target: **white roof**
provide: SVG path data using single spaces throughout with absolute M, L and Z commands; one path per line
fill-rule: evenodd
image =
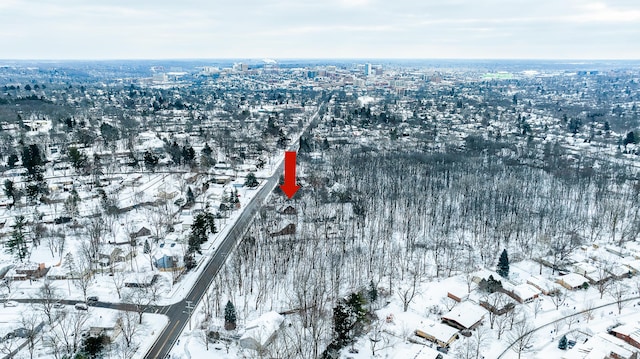
M 624 261 L 626 266 L 635 271 L 640 272 L 640 260 L 638 259 L 633 259 L 629 260 L 626 260 Z
M 240 338 L 240 345 L 246 348 L 258 349 L 266 345 L 275 332 L 279 329 L 285 317 L 274 311 L 272 311 L 264 314 L 255 320 L 248 322 L 244 333 Z
M 514 293 L 523 300 L 525 300 L 533 298 L 541 293 L 541 291 L 533 286 L 529 284 L 521 284 L 514 287 L 513 290 Z
M 453 308 L 449 313 L 445 314 L 442 318 L 454 321 L 466 328 L 470 328 L 479 321 L 483 319 L 486 312 L 487 311 L 483 308 L 470 302 L 462 302 Z
M 632 324 L 626 324 L 612 329 L 612 331 L 630 337 L 637 342 L 640 342 L 640 328 L 639 323 L 634 323 Z
M 576 269 L 576 272 L 581 272 L 579 273 L 587 274 L 592 273 L 597 271 L 596 267 L 586 262 L 578 262 L 580 263 L 576 263 L 572 266 Z
M 427 334 L 432 336 L 439 341 L 446 343 L 455 335 L 458 333 L 458 330 L 454 328 L 447 325 L 430 321 L 426 321 L 417 329 Z
M 533 275 L 535 276 L 528 277 L 527 282 L 540 288 L 547 292 L 551 292 L 554 288 L 554 284 L 548 280 L 542 277 Z
M 578 287 L 582 285 L 586 282 L 588 283 L 589 281 L 588 279 L 581 275 L 576 273 L 570 273 L 563 276 L 561 276 L 557 277 L 557 280 L 561 280 L 568 285 L 572 287 Z
M 638 351 L 635 348 L 618 338 L 605 333 L 599 333 L 591 338 L 585 343 L 578 343 L 575 348 L 566 352 L 562 357 L 564 359 L 601 359 L 609 356 L 613 352 L 623 358 L 629 358 L 634 353 Z

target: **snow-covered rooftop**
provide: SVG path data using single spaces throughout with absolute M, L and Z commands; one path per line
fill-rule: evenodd
M 240 337 L 239 344 L 243 347 L 256 350 L 262 348 L 267 345 L 281 325 L 284 320 L 284 317 L 275 311 L 271 311 L 264 314 L 255 320 L 247 323 L 244 334 Z
M 483 319 L 486 312 L 484 308 L 470 302 L 462 302 L 456 306 L 448 313 L 442 316 L 442 319 L 445 320 L 453 321 L 457 323 L 466 328 L 470 328 Z

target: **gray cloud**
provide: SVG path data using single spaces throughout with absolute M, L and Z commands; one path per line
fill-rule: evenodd
M 292 57 L 465 58 L 640 58 L 640 46 L 635 46 L 640 30 L 640 4 L 631 0 L 600 1 L 584 0 L 458 0 L 445 1 L 328 0 L 324 1 L 288 0 L 264 1 L 254 0 L 220 1 L 188 0 L 181 1 L 147 0 L 132 1 L 44 0 L 3 0 L 0 4 L 0 58 L 153 58 Z

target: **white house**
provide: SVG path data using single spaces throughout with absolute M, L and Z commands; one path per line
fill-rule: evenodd
M 260 351 L 271 343 L 272 340 L 274 339 L 284 320 L 284 317 L 275 311 L 271 311 L 264 314 L 255 320 L 252 321 L 247 324 L 244 334 L 239 338 L 239 344 L 244 348 Z

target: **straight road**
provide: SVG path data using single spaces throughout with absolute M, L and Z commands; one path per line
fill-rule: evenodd
M 165 358 L 168 354 L 184 329 L 189 323 L 189 312 L 186 305 L 190 301 L 192 308 L 196 307 L 211 284 L 214 278 L 225 263 L 228 254 L 232 252 L 243 236 L 252 220 L 270 193 L 274 190 L 283 171 L 285 161 L 281 160 L 277 168 L 265 184 L 247 205 L 235 223 L 213 255 L 209 259 L 194 285 L 183 301 L 163 308 L 159 311 L 169 317 L 169 322 L 147 353 L 145 359 Z M 307 128 L 314 126 L 320 118 L 319 111 L 312 116 Z M 295 140 L 288 150 L 297 151 L 299 144 L 299 139 Z

